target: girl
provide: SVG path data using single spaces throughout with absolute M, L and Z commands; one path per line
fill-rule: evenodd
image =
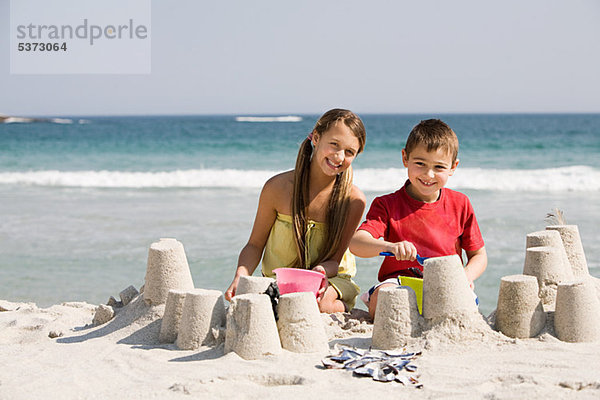
M 364 195 L 352 182 L 351 163 L 364 148 L 366 137 L 364 126 L 360 118 L 349 110 L 333 109 L 324 114 L 301 145 L 294 170 L 281 173 L 269 179 L 262 189 L 253 228 L 248 242 L 240 253 L 235 278 L 224 295 L 229 301 L 235 294 L 240 276 L 252 275 L 262 257 L 262 275 L 274 278 L 274 269 L 281 267 L 292 267 L 310 269 L 324 273 L 328 278 L 328 286 L 320 290 L 318 299 L 320 311 L 329 313 L 349 310 L 353 308 L 359 289 L 351 278 L 356 272 L 354 256 L 347 250 L 349 242 L 361 219 L 366 203 Z

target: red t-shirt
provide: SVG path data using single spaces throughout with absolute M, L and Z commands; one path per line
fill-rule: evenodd
M 484 242 L 470 202 L 466 195 L 443 187 L 439 199 L 433 203 L 426 203 L 413 199 L 406 191 L 406 186 L 411 182 L 407 180 L 404 187 L 393 193 L 378 197 L 374 199 L 367 214 L 366 219 L 359 228 L 368 232 L 376 239 L 383 237 L 386 241 L 393 242 L 408 241 L 414 244 L 419 255 L 423 257 L 433 257 L 457 254 L 462 257 L 462 250 L 469 251 L 474 251 L 484 247 Z M 392 257 L 385 257 L 380 268 L 378 276 L 379 282 L 399 275 L 410 276 L 415 276 L 408 268 L 413 267 L 423 268 L 415 261 L 399 261 Z

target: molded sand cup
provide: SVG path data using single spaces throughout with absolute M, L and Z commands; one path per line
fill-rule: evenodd
M 158 242 L 152 243 L 149 250 L 146 275 L 143 295 L 146 303 L 154 305 L 166 303 L 169 290 L 173 289 L 186 291 L 194 288 L 194 285 L 188 264 L 183 245 L 175 239 L 167 239 L 161 238 Z
M 322 273 L 310 270 L 306 270 L 297 268 L 278 268 L 274 270 L 276 276 L 280 294 L 283 294 L 299 292 L 312 292 L 317 296 L 319 288 L 326 282 L 326 276 Z
M 473 293 L 469 286 L 460 257 L 456 255 L 451 256 L 433 257 L 425 261 L 423 271 L 424 275 L 423 282 L 423 316 L 428 322 L 433 322 L 450 317 L 461 317 L 467 315 L 479 315 L 478 307 L 473 299 Z
M 513 275 L 503 277 L 501 280 L 496 313 L 496 328 L 507 336 L 515 338 L 528 338 L 536 336 L 545 327 L 546 316 L 538 294 L 539 289 L 536 277 L 527 275 Z
M 251 293 L 233 296 L 227 315 L 227 328 L 224 349 L 225 353 L 233 351 L 245 359 L 257 359 L 272 354 L 279 354 L 282 350 L 279 336 L 269 295 Z
M 221 291 L 215 290 L 195 289 L 187 292 L 184 303 L 176 343 L 177 347 L 184 350 L 196 349 L 202 345 L 209 345 L 215 342 L 212 329 L 218 329 L 225 325 L 226 317 L 226 313 L 223 296 Z
M 277 324 L 282 347 L 287 350 L 300 353 L 315 352 L 325 352 L 329 349 L 327 336 L 323 322 L 318 307 L 315 296 L 310 293 L 304 292 L 284 294 L 280 296 L 278 306 L 278 314 L 279 318 Z
M 418 336 L 421 332 L 420 326 L 422 321 L 417 308 L 417 299 L 414 291 L 406 287 L 385 287 L 379 291 L 372 335 L 372 346 L 379 349 L 393 349 L 405 346 L 409 338 Z
M 250 293 L 264 293 L 272 282 L 275 282 L 275 280 L 271 278 L 264 277 L 246 276 L 241 276 L 239 280 L 235 295 L 240 295 Z
M 585 277 L 589 275 L 589 272 L 584 251 L 578 229 L 577 225 L 555 225 L 546 227 L 547 230 L 557 230 L 561 236 L 562 242 L 575 277 Z
M 557 336 L 560 340 L 570 342 L 588 342 L 600 340 L 600 304 L 594 288 L 589 279 L 582 279 L 574 281 L 558 284 L 555 314 L 554 315 L 554 325 Z
M 572 279 L 572 274 L 569 270 L 569 266 L 562 263 L 564 261 L 558 248 L 547 246 L 542 247 L 531 247 L 527 249 L 526 254 L 523 272 L 524 275 L 529 275 L 537 277 L 539 288 L 539 294 L 543 304 L 552 306 L 555 305 L 557 284 Z
M 560 254 L 561 262 L 564 267 L 564 278 L 571 281 L 574 277 L 573 272 L 564 247 L 559 231 L 553 230 L 546 230 L 529 233 L 526 237 L 526 248 L 539 247 L 543 247 L 547 246 L 556 248 Z
M 168 294 L 163 317 L 161 323 L 161 327 L 159 335 L 159 341 L 162 343 L 174 343 L 178 334 L 181 317 L 183 311 L 183 307 L 186 295 L 185 291 L 170 290 Z

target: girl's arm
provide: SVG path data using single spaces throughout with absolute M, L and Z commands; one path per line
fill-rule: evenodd
M 328 277 L 333 277 L 337 275 L 340 262 L 348 246 L 353 235 L 361 220 L 366 204 L 366 199 L 363 193 L 355 186 L 353 185 L 350 200 L 350 205 L 348 214 L 342 234 L 342 238 L 338 250 L 332 258 L 321 263 L 312 269 L 319 270 L 321 266 Z
M 253 274 L 261 259 L 268 236 L 277 214 L 276 207 L 277 201 L 281 192 L 282 176 L 278 175 L 266 182 L 261 192 L 254 224 L 248 242 L 241 251 L 238 258 L 238 264 L 234 279 L 225 293 L 225 299 L 230 300 L 235 294 L 240 276 L 248 276 Z
M 468 260 L 464 270 L 468 280 L 472 289 L 474 287 L 473 282 L 476 279 L 484 272 L 487 266 L 487 254 L 484 246 L 483 248 L 473 251 L 466 251 L 467 258 Z

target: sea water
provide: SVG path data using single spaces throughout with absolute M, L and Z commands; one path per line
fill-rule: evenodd
M 240 121 L 233 116 L 78 117 L 64 123 L 0 124 L 0 298 L 15 301 L 32 301 L 44 306 L 65 301 L 104 302 L 132 283 L 138 289 L 143 283 L 149 245 L 162 237 L 177 237 L 184 245 L 196 287 L 225 290 L 233 277 L 240 249 L 245 245 L 251 230 L 261 186 L 272 174 L 293 168 L 298 146 L 313 126 L 318 115 L 298 115 L 284 119 L 247 119 Z M 470 196 L 490 256 L 487 271 L 475 282 L 481 310 L 486 314 L 495 309 L 501 276 L 521 273 L 525 256 L 525 234 L 545 228 L 547 214 L 558 208 L 563 210 L 568 224 L 578 224 L 591 273 L 600 277 L 600 115 L 362 115 L 367 131 L 367 146 L 354 162 L 355 182 L 365 193 L 369 205 L 374 197 L 401 188 L 407 176 L 401 162 L 401 151 L 411 127 L 424 118 L 440 117 L 455 130 L 460 140 L 459 167 L 447 186 Z M 355 280 L 365 291 L 375 282 L 381 259 L 357 259 L 358 273 Z

